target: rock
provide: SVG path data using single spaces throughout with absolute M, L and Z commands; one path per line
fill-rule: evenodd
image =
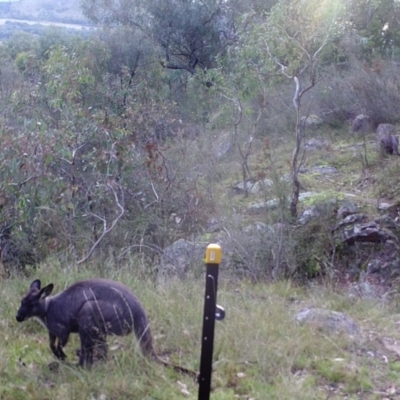
M 264 212 L 268 210 L 276 209 L 279 205 L 281 200 L 277 199 L 273 199 L 265 202 L 261 202 L 253 204 L 252 204 L 247 208 L 247 212 L 250 214 L 258 214 Z
M 317 195 L 317 193 L 316 192 L 312 192 L 308 191 L 306 192 L 301 192 L 299 195 L 299 201 L 301 202 L 305 200 L 313 197 Z
M 394 125 L 385 123 L 381 124 L 379 124 L 376 131 L 377 136 L 381 137 L 396 133 L 395 132 L 395 128 Z
M 399 144 L 397 136 L 395 136 L 395 127 L 391 124 L 380 124 L 377 129 L 376 133 L 378 142 L 380 146 L 381 154 L 389 154 L 400 155 L 398 149 Z
M 302 116 L 300 120 L 301 124 L 307 128 L 309 128 L 314 129 L 319 127 L 324 124 L 324 120 L 320 117 L 314 114 L 311 114 L 307 116 Z
M 201 266 L 203 262 L 204 252 L 205 254 L 206 244 L 202 243 L 193 243 L 184 239 L 179 239 L 171 245 L 165 248 L 161 257 L 160 264 L 160 268 L 158 274 L 158 278 L 172 277 L 185 278 L 191 266 Z
M 367 115 L 363 114 L 359 114 L 354 120 L 352 123 L 351 128 L 351 132 L 353 133 L 357 132 L 366 133 L 370 132 L 373 130 L 373 126 L 371 118 Z
M 337 218 L 341 219 L 346 217 L 352 214 L 356 214 L 360 211 L 358 205 L 348 200 L 344 200 L 341 205 L 337 213 Z
M 322 140 L 313 138 L 308 140 L 304 142 L 304 148 L 308 150 L 320 150 L 324 148 L 325 147 L 325 143 Z
M 207 224 L 204 228 L 204 232 L 207 233 L 212 233 L 221 231 L 222 227 L 223 229 L 223 225 L 218 219 L 214 218 L 211 218 L 208 222 L 207 220 Z
M 312 206 L 311 208 L 304 210 L 301 214 L 298 219 L 298 222 L 303 225 L 304 225 L 311 221 L 312 220 L 320 217 L 321 213 L 317 206 Z
M 253 204 L 252 204 L 247 208 L 247 212 L 251 214 L 256 214 L 267 211 L 268 210 L 276 209 L 280 204 L 280 200 L 278 199 L 272 199 L 265 202 L 261 202 Z M 307 199 L 316 195 L 316 193 L 314 192 L 302 192 L 299 196 L 299 202 L 301 202 Z M 290 197 L 288 197 L 286 202 L 286 206 L 290 201 Z
M 263 179 L 265 180 L 253 182 L 255 181 L 249 179 L 246 183 L 246 186 L 248 193 L 255 194 L 259 193 L 265 190 L 265 189 L 273 186 L 273 181 L 269 179 Z M 245 192 L 245 185 L 243 181 L 240 182 L 236 184 L 235 184 L 233 188 L 238 192 Z
M 397 212 L 398 208 L 398 206 L 397 202 L 393 203 L 384 202 L 380 202 L 378 205 L 378 209 L 381 211 L 386 211 L 390 213 L 393 211 Z
M 386 242 L 387 240 L 391 239 L 397 242 L 397 238 L 393 233 L 388 230 L 379 228 L 379 225 L 374 222 L 370 222 L 363 224 L 356 224 L 352 228 L 343 230 L 344 242 L 350 245 L 356 242 L 382 243 Z
M 228 155 L 232 150 L 233 148 L 233 144 L 232 135 L 228 133 L 226 133 L 218 136 L 215 140 L 213 147 L 214 154 L 217 159 L 221 159 Z
M 310 169 L 309 172 L 313 173 L 326 174 L 335 174 L 339 173 L 338 169 L 334 167 L 328 166 L 317 166 Z
M 367 276 L 375 274 L 379 275 L 382 281 L 388 283 L 400 277 L 400 259 L 395 259 L 390 261 L 386 261 L 379 259 L 374 259 L 368 263 L 366 272 Z
M 336 200 L 332 199 L 333 200 L 327 200 L 323 202 L 316 204 L 305 210 L 302 213 L 298 219 L 298 222 L 303 225 L 308 224 L 311 220 L 319 218 L 322 216 L 331 216 L 336 205 Z
M 269 188 L 273 186 L 273 181 L 269 179 L 265 179 L 261 181 L 257 181 L 252 188 L 251 193 L 259 193 L 263 191 L 267 188 Z
M 298 313 L 295 318 L 297 323 L 301 325 L 308 324 L 315 327 L 319 330 L 329 333 L 334 333 L 334 334 L 343 332 L 352 335 L 360 334 L 360 327 L 346 314 L 325 309 L 311 308 L 307 308 Z
M 335 230 L 342 228 L 346 226 L 351 225 L 358 223 L 363 223 L 367 222 L 368 218 L 365 214 L 351 214 L 353 215 L 348 215 L 348 216 L 338 223 L 334 229 Z
M 378 299 L 381 297 L 373 285 L 366 281 L 355 283 L 351 286 L 351 287 L 349 291 L 349 297 L 367 299 L 373 300 L 374 299 Z
M 389 229 L 392 231 L 397 232 L 400 230 L 400 227 L 389 215 L 385 214 L 374 219 L 374 223 L 375 222 L 381 226 L 381 227 Z
M 367 266 L 367 270 L 366 271 L 367 275 L 373 274 L 379 272 L 380 272 L 381 269 L 383 264 L 384 264 L 381 260 L 375 259 L 369 262 Z

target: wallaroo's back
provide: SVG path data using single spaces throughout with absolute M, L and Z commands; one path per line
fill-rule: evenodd
M 87 323 L 91 324 L 106 334 L 125 335 L 131 333 L 135 326 L 138 328 L 148 329 L 148 320 L 145 311 L 143 307 L 135 295 L 122 283 L 110 280 L 102 279 L 91 279 L 76 283 L 57 295 L 47 299 L 48 305 L 47 312 L 59 312 L 58 307 L 65 309 L 64 302 L 54 301 L 55 299 L 65 297 L 71 308 L 70 316 L 72 321 L 78 315 L 84 314 L 88 319 Z

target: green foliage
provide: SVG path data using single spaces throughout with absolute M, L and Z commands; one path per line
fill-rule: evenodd
M 370 60 L 377 56 L 382 56 L 386 58 L 398 59 L 400 46 L 399 22 L 400 10 L 400 4 L 394 0 L 388 0 L 364 1 L 354 0 L 347 2 L 346 6 L 347 12 L 350 16 L 350 28 L 356 30 L 361 39 L 362 47 L 362 58 Z
M 262 24 L 255 24 L 255 28 L 250 34 L 253 38 L 251 42 L 251 47 L 257 50 L 258 64 L 267 63 L 275 65 L 277 70 L 289 76 L 299 75 L 306 68 L 313 69 L 316 62 L 325 60 L 327 56 L 332 56 L 335 40 L 344 33 L 343 6 L 340 1 L 306 1 L 288 0 L 280 2 L 274 6 Z
M 85 64 L 85 60 L 74 51 L 71 52 L 63 46 L 57 46 L 49 51 L 48 61 L 43 65 L 44 77 L 46 80 L 45 89 L 49 99 L 48 103 L 52 107 L 57 110 L 70 107 L 74 103 L 81 99 L 83 94 L 82 92 L 94 84 L 94 78 L 89 69 Z
M 2 47 L 7 53 L 11 58 L 15 59 L 19 53 L 23 53 L 36 52 L 38 48 L 38 39 L 35 37 L 29 34 L 21 32 L 14 35 L 8 40 L 2 43 Z
M 116 6 L 112 3 L 101 0 L 83 0 L 82 5 L 84 14 L 94 23 L 109 27 L 120 26 L 127 28 L 139 28 L 145 36 L 152 38 L 157 47 L 156 51 L 165 53 L 161 63 L 164 67 L 175 71 L 182 70 L 194 74 L 197 68 L 204 71 L 215 67 L 215 58 L 224 52 L 225 48 L 234 40 L 234 23 L 235 13 L 226 2 L 215 0 L 208 0 L 204 2 L 177 2 L 172 7 L 170 2 L 163 0 L 155 0 L 148 2 L 127 1 L 120 3 Z M 149 48 L 153 46 L 149 42 Z

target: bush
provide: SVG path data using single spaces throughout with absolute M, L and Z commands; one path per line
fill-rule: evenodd
M 327 122 L 334 126 L 347 121 L 351 122 L 358 114 L 367 114 L 375 126 L 381 123 L 396 123 L 400 121 L 400 116 L 397 105 L 400 100 L 400 66 L 393 62 L 380 60 L 376 60 L 371 63 L 359 61 L 354 61 L 338 66 L 330 68 L 324 72 L 323 79 L 313 92 L 311 101 L 313 109 L 317 109 Z

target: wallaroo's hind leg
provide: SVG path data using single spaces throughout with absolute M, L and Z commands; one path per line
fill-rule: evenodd
M 94 341 L 93 344 L 93 361 L 100 360 L 107 360 L 108 348 L 108 346 L 104 336 L 104 341 L 103 339 Z M 76 350 L 76 354 L 80 359 L 81 355 L 82 349 L 80 348 Z
M 84 330 L 80 330 L 79 333 L 81 344 L 81 348 L 79 354 L 79 365 L 83 367 L 89 366 L 92 365 L 93 361 L 93 356 L 94 342 L 93 338 L 88 332 Z
M 108 346 L 106 342 L 106 338 L 105 336 L 100 338 L 95 342 L 95 348 L 97 357 L 102 360 L 107 360 Z
M 63 350 L 63 347 L 67 344 L 68 340 L 68 336 L 64 337 L 66 338 L 61 339 L 54 335 L 50 333 L 49 334 L 50 347 L 53 353 L 57 358 L 61 360 L 65 360 L 67 357 Z

